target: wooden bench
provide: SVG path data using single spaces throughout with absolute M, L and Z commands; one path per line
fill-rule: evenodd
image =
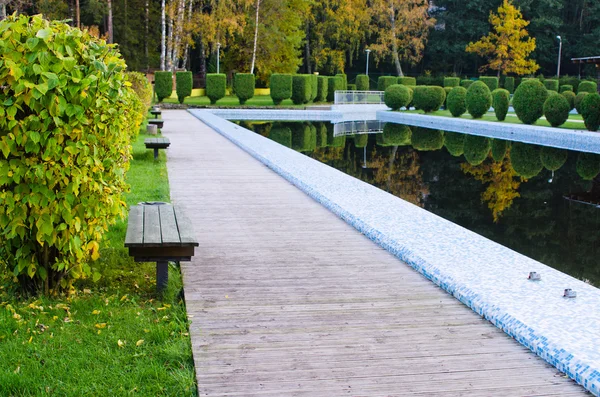
M 191 221 L 185 215 L 179 207 L 165 203 L 144 203 L 130 207 L 125 243 L 125 247 L 129 247 L 129 255 L 134 257 L 135 262 L 156 262 L 156 286 L 159 293 L 163 291 L 168 282 L 168 262 L 192 261 L 190 257 L 194 256 L 194 247 L 199 245 L 195 237 Z
M 162 113 L 160 109 L 153 109 L 149 112 L 154 116 L 157 117 L 158 120 L 159 118 L 160 117 Z
M 147 138 L 144 142 L 147 149 L 154 149 L 154 160 L 158 159 L 158 150 L 161 149 L 165 149 L 169 147 L 170 146 L 170 142 L 168 138 Z
M 162 129 L 164 124 L 164 120 L 162 119 L 148 119 L 148 123 L 153 125 L 157 125 L 158 128 Z

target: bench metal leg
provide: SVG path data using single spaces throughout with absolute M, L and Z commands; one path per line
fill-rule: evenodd
M 157 261 L 156 274 L 157 292 L 162 293 L 167 286 L 168 282 L 168 261 Z
M 154 148 L 154 160 L 157 160 L 158 158 L 159 153 L 159 149 L 158 148 Z

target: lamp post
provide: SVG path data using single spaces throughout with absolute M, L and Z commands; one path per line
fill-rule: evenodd
M 559 49 L 557 67 L 557 78 L 561 77 L 560 76 L 560 72 L 561 56 L 562 44 L 562 40 L 560 35 L 557 35 L 556 37 L 559 41 Z
M 220 70 L 220 51 L 221 43 L 218 42 L 217 45 L 217 74 L 219 74 Z
M 366 64 L 366 74 L 368 77 L 369 63 L 369 55 L 371 50 L 370 49 L 366 49 L 365 51 L 367 55 Z

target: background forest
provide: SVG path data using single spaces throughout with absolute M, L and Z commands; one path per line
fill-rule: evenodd
M 141 71 L 161 69 L 161 38 L 165 36 L 164 69 L 187 69 L 202 77 L 208 72 L 216 72 L 217 43 L 220 43 L 220 72 L 255 72 L 260 87 L 272 73 L 319 73 L 329 75 L 342 72 L 352 76 L 365 71 L 366 48 L 371 49 L 370 75 L 375 76 L 388 74 L 477 76 L 485 61 L 477 55 L 464 52 L 467 44 L 478 40 L 490 31 L 489 14 L 501 5 L 501 0 L 391 0 L 186 0 L 0 0 L 4 13 L 41 13 L 50 19 L 69 20 L 71 24 L 85 27 L 117 43 L 130 69 Z M 537 74 L 552 76 L 556 74 L 558 47 L 557 34 L 563 38 L 561 75 L 579 73 L 578 66 L 571 63 L 570 58 L 600 55 L 600 2 L 593 0 L 513 0 L 530 24 L 526 29 L 536 40 L 536 48 L 531 57 L 541 66 Z M 593 65 L 581 69 L 582 75 L 595 76 Z M 396 40 L 389 41 L 388 31 L 396 30 Z M 392 19 L 389 14 L 390 3 L 396 8 Z M 163 34 L 163 8 L 165 17 Z

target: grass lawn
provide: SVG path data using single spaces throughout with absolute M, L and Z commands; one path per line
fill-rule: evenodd
M 161 300 L 155 296 L 155 263 L 134 263 L 123 246 L 127 221 L 121 221 L 110 229 L 102 243 L 101 258 L 93 264 L 100 269 L 103 276 L 97 283 L 85 280 L 77 284 L 78 292 L 70 297 L 46 298 L 33 298 L 21 297 L 12 292 L 6 280 L 0 280 L 0 396 L 197 396 L 197 390 L 185 306 L 178 296 L 182 285 L 179 269 L 173 266 L 169 270 L 169 287 Z M 153 151 L 145 149 L 143 141 L 148 135 L 140 135 L 134 145 L 133 160 L 127 176 L 132 191 L 125 198 L 129 205 L 144 201 L 170 201 L 164 150 L 157 161 L 153 161 Z
M 245 105 L 240 105 L 237 96 L 227 96 L 216 102 L 216 105 L 211 105 L 218 107 L 238 107 L 242 108 L 249 107 L 262 107 L 285 108 L 294 108 L 303 109 L 307 106 L 318 105 L 320 104 L 294 105 L 291 99 L 282 101 L 281 106 L 274 106 L 271 96 L 266 96 L 256 96 L 246 101 Z M 205 96 L 200 97 L 187 97 L 184 102 L 184 104 L 198 106 L 211 106 L 209 98 Z M 179 103 L 177 99 L 165 99 L 164 103 Z M 331 104 L 325 103 L 322 105 L 329 105 Z

